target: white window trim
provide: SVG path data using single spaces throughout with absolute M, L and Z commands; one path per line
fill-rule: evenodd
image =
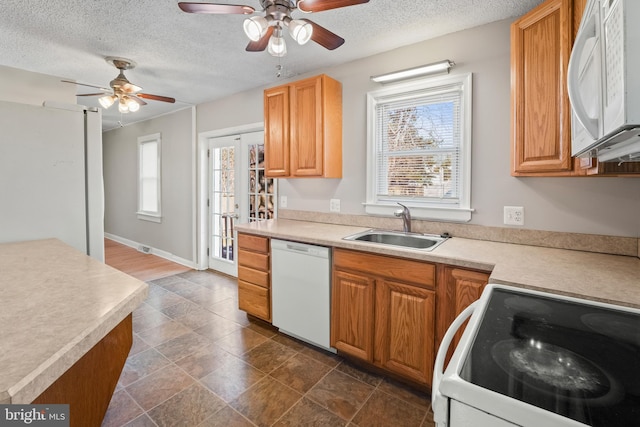
M 406 205 L 411 209 L 411 214 L 413 218 L 436 220 L 441 221 L 466 222 L 471 220 L 473 210 L 470 205 L 471 195 L 471 151 L 472 97 L 472 73 L 420 79 L 394 85 L 388 85 L 379 90 L 367 93 L 367 198 L 364 204 L 366 213 L 373 215 L 392 216 L 399 208 L 398 204 L 378 201 L 376 197 L 376 183 L 377 157 L 375 141 L 376 117 L 376 107 L 380 99 L 391 96 L 401 97 L 404 92 L 408 97 L 411 92 L 453 84 L 462 84 L 463 88 L 462 105 L 462 130 L 460 167 L 461 191 L 459 198 L 459 205 L 455 207 L 445 206 L 427 206 L 423 204 L 406 201 Z
M 159 133 L 142 136 L 137 138 L 138 150 L 138 205 L 137 218 L 141 220 L 149 221 L 158 223 L 162 223 L 161 196 L 161 134 Z M 142 158 L 141 154 L 143 145 L 150 142 L 156 142 L 158 147 L 157 152 L 157 158 L 158 194 L 157 196 L 158 200 L 158 212 L 153 212 L 145 211 L 141 209 L 142 205 L 142 190 L 141 164 Z

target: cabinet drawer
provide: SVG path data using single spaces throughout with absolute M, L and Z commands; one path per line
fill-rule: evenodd
M 267 253 L 269 252 L 269 238 L 265 237 L 258 236 L 240 233 L 238 233 L 238 246 L 240 249 L 244 249 L 252 251 Z
M 248 282 L 266 288 L 270 288 L 269 272 L 257 270 L 243 266 L 238 266 L 238 279 L 242 281 Z
M 269 263 L 269 255 L 252 252 L 240 249 L 238 252 L 238 261 L 239 265 L 267 272 L 270 270 Z
M 271 322 L 271 312 L 270 293 L 269 289 L 239 280 L 238 283 L 238 291 L 239 309 L 267 321 Z
M 339 268 L 359 271 L 396 280 L 417 284 L 431 288 L 435 287 L 436 265 L 430 263 L 406 259 L 341 249 L 334 249 L 333 254 L 334 266 Z

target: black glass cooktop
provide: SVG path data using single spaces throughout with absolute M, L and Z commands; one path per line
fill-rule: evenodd
M 492 294 L 460 375 L 464 380 L 499 393 L 556 413 L 593 427 L 621 427 L 640 426 L 640 316 L 630 312 L 504 289 L 496 288 Z

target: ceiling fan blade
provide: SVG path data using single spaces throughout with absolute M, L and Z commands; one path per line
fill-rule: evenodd
M 77 82 L 68 80 L 61 80 L 61 82 L 69 83 L 78 85 L 83 86 L 95 88 L 99 89 L 106 92 L 110 92 L 113 91 L 109 88 L 107 88 L 100 86 L 82 83 Z
M 303 0 L 297 3 L 297 8 L 304 12 L 317 12 L 329 10 L 344 7 L 361 4 L 368 3 L 370 0 Z
M 132 99 L 140 105 L 147 105 L 147 103 L 141 99 L 140 98 L 138 95 L 128 95 L 128 98 Z
M 311 37 L 312 40 L 317 43 L 329 50 L 333 50 L 341 46 L 345 41 L 344 39 L 332 32 L 308 19 L 302 19 L 311 24 L 313 28 L 313 31 Z
M 106 94 L 103 92 L 99 93 L 92 93 L 78 94 L 75 96 L 96 96 L 100 95 L 101 96 Z
M 257 41 L 250 41 L 246 48 L 246 51 L 251 52 L 255 52 L 264 51 L 268 44 L 270 38 L 274 31 L 274 27 L 269 26 L 263 37 Z
M 181 10 L 188 13 L 217 14 L 252 14 L 255 10 L 253 7 L 244 5 L 220 4 L 210 3 L 184 2 L 179 2 L 178 5 Z
M 143 93 L 139 93 L 135 94 L 135 98 L 136 97 L 148 99 L 165 102 L 171 103 L 175 103 L 175 99 L 174 98 L 156 95 Z

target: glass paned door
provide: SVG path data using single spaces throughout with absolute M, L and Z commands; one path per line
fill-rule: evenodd
M 237 256 L 235 224 L 269 219 L 277 216 L 276 198 L 277 194 L 277 180 L 265 177 L 264 164 L 264 132 L 260 131 L 208 139 L 208 170 L 207 189 L 208 203 L 208 267 L 232 276 L 237 276 Z
M 239 216 L 239 206 L 236 192 L 239 172 L 239 166 L 237 161 L 240 144 L 240 138 L 236 136 L 213 138 L 209 148 L 209 184 L 210 188 L 209 195 L 209 267 L 227 274 L 236 275 L 237 269 L 235 261 L 236 251 L 235 246 L 234 225 Z

